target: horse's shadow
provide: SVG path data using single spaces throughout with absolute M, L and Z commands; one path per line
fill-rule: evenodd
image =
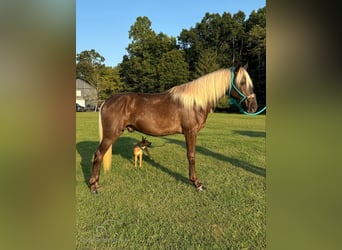
M 208 149 L 198 145 L 196 145 L 196 153 L 198 153 L 209 156 L 221 161 L 226 161 L 230 163 L 234 166 L 241 168 L 247 171 L 261 176 L 266 177 L 266 170 L 263 168 L 254 165 L 244 161 L 226 156 L 212 151 Z M 168 138 L 164 138 L 170 143 L 174 143 L 179 145 L 185 148 L 185 141 L 174 139 Z
M 236 134 L 238 134 L 251 137 L 266 137 L 266 132 L 260 131 L 250 131 L 238 130 L 234 130 L 236 131 L 232 131 Z
M 99 143 L 96 141 L 83 141 L 76 144 L 76 148 L 81 158 L 81 162 L 80 163 L 84 179 L 86 185 L 89 185 L 89 181 L 91 174 L 91 170 L 93 157 L 95 150 L 96 150 Z
M 84 178 L 85 183 L 89 186 L 89 180 L 91 176 L 92 163 L 94 154 L 97 149 L 99 142 L 97 141 L 83 141 L 76 144 L 76 148 L 81 157 L 81 161 L 80 163 L 82 170 Z M 134 139 L 127 137 L 119 137 L 115 144 L 113 145 L 112 150 L 112 154 L 118 154 L 122 156 L 123 158 L 130 159 L 132 158 L 132 151 L 128 150 L 130 148 L 138 141 Z
M 93 156 L 97 148 L 99 143 L 94 141 L 83 141 L 76 144 L 76 148 L 81 157 L 81 161 L 80 163 L 82 170 L 85 184 L 89 187 L 89 181 L 91 174 Z M 113 145 L 112 152 L 113 155 L 118 155 L 132 162 L 133 158 L 131 150 L 134 144 L 138 142 L 137 140 L 129 137 L 125 137 L 121 136 L 123 137 L 119 137 L 115 144 Z M 184 183 L 190 184 L 189 180 L 185 177 L 179 173 L 175 172 L 168 168 L 163 166 L 159 163 L 154 160 L 153 157 L 150 160 L 147 156 L 145 160 L 153 167 L 175 178 L 175 179 Z
M 83 141 L 76 144 L 76 148 L 81 157 L 81 161 L 80 163 L 86 185 L 89 186 L 88 182 L 91 175 L 92 162 L 94 153 L 96 150 L 99 143 L 96 141 Z M 259 167 L 247 162 L 214 152 L 208 149 L 198 145 L 196 145 L 196 153 L 206 155 L 217 159 L 221 161 L 225 161 L 229 162 L 234 166 L 241 168 L 249 172 L 265 177 L 266 175 L 266 169 Z M 116 142 L 113 146 L 112 151 L 113 155 L 119 155 L 124 158 L 132 161 L 132 151 L 130 150 L 137 140 L 129 137 L 122 137 L 124 136 L 118 138 Z M 150 165 L 171 176 L 177 180 L 185 183 L 190 184 L 189 179 L 183 176 L 182 174 L 175 172 L 152 159 L 146 157 L 146 161 L 150 163 Z M 185 149 L 185 140 L 181 140 L 164 137 L 165 143 L 173 143 L 179 145 Z M 235 131 L 241 134 L 256 137 L 264 136 L 263 132 L 258 133 L 241 131 Z

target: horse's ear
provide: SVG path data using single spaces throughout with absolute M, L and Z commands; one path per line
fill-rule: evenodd
M 246 70 L 247 70 L 248 66 L 248 62 L 242 67 Z
M 235 74 L 237 74 L 238 70 L 239 72 L 239 70 L 241 66 L 239 61 L 237 65 L 235 68 Z

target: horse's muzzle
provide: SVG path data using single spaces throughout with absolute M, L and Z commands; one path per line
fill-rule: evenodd
M 256 112 L 258 108 L 257 100 L 256 99 L 256 95 L 254 94 L 248 96 L 246 101 L 247 103 L 247 112 L 252 113 Z

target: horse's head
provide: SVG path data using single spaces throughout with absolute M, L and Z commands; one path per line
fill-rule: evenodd
M 247 63 L 245 66 L 241 67 L 237 67 L 235 70 L 235 84 L 237 89 L 233 88 L 232 87 L 231 95 L 238 103 L 244 105 L 244 106 L 248 113 L 255 113 L 258 107 L 256 96 L 253 90 L 253 83 L 247 71 Z

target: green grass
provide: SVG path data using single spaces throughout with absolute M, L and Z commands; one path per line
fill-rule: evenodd
M 155 137 L 147 136 L 153 147 L 149 150 L 153 160 L 144 155 L 142 169 L 134 169 L 132 161 L 132 146 L 141 138 L 142 134 L 125 132 L 113 146 L 113 161 L 111 171 L 105 174 L 101 171 L 99 195 L 92 195 L 87 185 L 91 170 L 91 161 L 98 144 L 97 125 L 97 112 L 76 113 L 76 241 L 77 249 L 266 249 L 266 209 L 265 202 L 266 198 L 265 125 L 265 116 L 250 117 L 243 115 L 210 113 L 206 125 L 198 135 L 196 151 L 196 174 L 208 190 L 199 193 L 188 180 L 188 166 L 183 135 L 175 135 L 164 137 Z

